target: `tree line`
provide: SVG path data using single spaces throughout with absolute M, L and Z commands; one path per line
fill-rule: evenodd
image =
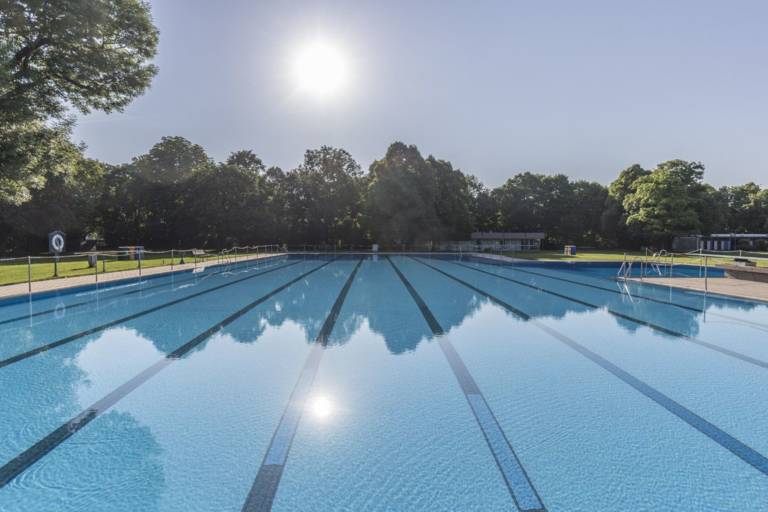
M 69 249 L 77 249 L 86 238 L 102 240 L 106 247 L 137 244 L 156 249 L 175 247 L 221 248 L 237 244 L 279 243 L 342 246 L 376 243 L 394 247 L 468 238 L 471 231 L 544 231 L 548 247 L 569 243 L 599 247 L 668 246 L 674 234 L 768 231 L 768 191 L 753 183 L 716 189 L 704 182 L 702 163 L 671 159 L 649 170 L 635 164 L 621 171 L 609 186 L 556 174 L 518 173 L 491 190 L 472 175 L 435 156 L 424 156 L 415 146 L 396 141 L 365 170 L 345 149 L 324 146 L 307 151 L 299 167 L 287 170 L 265 164 L 252 149 L 236 150 L 222 162 L 215 162 L 201 146 L 181 137 L 164 137 L 145 153 L 122 165 L 112 165 L 86 157 L 82 146 L 71 141 L 72 111 L 120 111 L 147 89 L 158 70 L 153 63 L 159 37 L 146 3 L 139 0 L 60 0 L 56 2 L 0 0 L 0 250 L 7 255 L 45 252 L 47 232 L 62 228 L 69 236 Z
M 102 239 L 107 247 L 138 244 L 153 248 L 192 247 L 218 249 L 238 244 L 280 243 L 324 245 L 342 247 L 379 243 L 389 247 L 408 246 L 450 240 L 467 240 L 472 231 L 544 231 L 549 247 L 570 243 L 589 246 L 635 248 L 643 245 L 668 246 L 675 234 L 726 232 L 759 232 L 768 230 L 768 191 L 753 183 L 717 189 L 703 182 L 703 165 L 674 159 L 649 170 L 635 164 L 623 170 L 609 186 L 556 174 L 518 173 L 496 188 L 488 189 L 475 177 L 432 155 L 424 157 L 415 146 L 395 141 L 382 158 L 373 162 L 365 172 L 346 150 L 327 146 L 307 151 L 300 166 L 287 171 L 266 164 L 251 150 L 234 151 L 225 161 L 215 162 L 202 147 L 181 137 L 165 137 L 144 154 L 123 165 L 110 165 L 83 157 L 82 150 L 75 147 L 71 171 L 50 177 L 42 188 L 31 190 L 29 199 L 16 204 L 6 199 L 0 207 L 1 245 L 6 251 L 35 253 L 46 250 L 46 234 L 55 228 L 66 231 L 71 245 L 88 237 Z

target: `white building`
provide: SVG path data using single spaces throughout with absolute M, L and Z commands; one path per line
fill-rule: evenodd
M 539 250 L 541 246 L 541 242 L 545 237 L 544 232 L 473 232 L 470 237 L 471 239 L 467 241 L 444 242 L 440 244 L 442 250 L 465 251 L 476 251 L 481 252 L 485 250 L 498 251 L 520 251 Z

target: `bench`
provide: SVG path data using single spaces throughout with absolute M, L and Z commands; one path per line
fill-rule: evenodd
M 203 259 L 206 257 L 206 253 L 204 250 L 200 249 L 192 249 L 191 253 L 196 263 L 199 259 Z

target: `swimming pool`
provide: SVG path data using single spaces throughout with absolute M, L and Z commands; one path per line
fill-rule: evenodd
M 289 510 L 768 510 L 768 305 L 612 280 L 608 274 L 552 265 L 501 266 L 475 259 L 348 255 L 280 257 L 100 288 L 0 305 L 0 376 L 3 392 L 0 401 L 0 510 L 192 511 Z

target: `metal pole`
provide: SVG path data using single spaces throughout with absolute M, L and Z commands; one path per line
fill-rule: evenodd
M 171 249 L 171 272 L 173 272 L 174 268 L 174 251 L 175 250 Z
M 709 291 L 708 290 L 708 257 L 705 257 L 704 275 L 705 287 L 705 292 Z
M 27 256 L 28 262 L 28 291 L 30 295 L 32 293 L 31 280 L 31 256 Z
M 94 263 L 94 268 L 95 282 L 98 283 L 98 253 L 96 256 L 96 259 Z

